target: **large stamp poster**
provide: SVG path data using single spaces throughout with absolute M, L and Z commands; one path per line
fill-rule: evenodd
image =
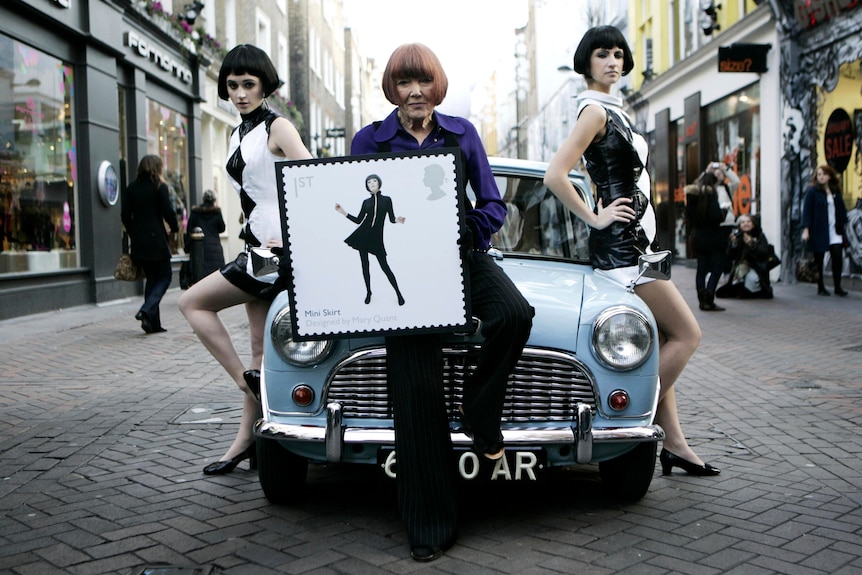
M 448 148 L 425 152 L 395 153 L 276 163 L 285 253 L 293 273 L 288 286 L 295 340 L 303 340 L 373 334 L 456 331 L 470 325 L 469 292 L 458 243 L 463 215 L 455 178 L 461 171 L 459 150 Z

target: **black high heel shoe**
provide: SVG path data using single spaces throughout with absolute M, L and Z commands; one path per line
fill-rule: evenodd
M 247 385 L 252 392 L 255 397 L 260 401 L 260 370 L 248 370 L 243 373 L 243 377 Z
M 672 467 L 679 467 L 691 475 L 700 476 L 714 476 L 720 474 L 720 469 L 714 467 L 706 463 L 701 466 L 693 463 L 674 454 L 663 448 L 660 453 L 660 461 L 662 469 L 662 475 L 671 475 Z
M 239 463 L 246 459 L 250 458 L 249 448 L 248 448 L 238 455 L 228 460 L 218 461 L 205 466 L 202 472 L 206 475 L 221 475 L 230 473 L 236 468 Z M 255 452 L 254 464 L 256 467 L 256 454 Z M 254 449 L 254 444 L 250 447 Z
M 256 449 L 256 442 L 253 442 L 246 450 L 249 460 L 249 471 L 257 471 L 258 467 L 258 461 Z

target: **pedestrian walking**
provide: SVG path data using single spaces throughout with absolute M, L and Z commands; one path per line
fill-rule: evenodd
M 191 270 L 201 269 L 202 273 L 201 277 L 195 277 L 193 281 L 197 281 L 203 277 L 220 269 L 225 263 L 224 251 L 221 242 L 220 234 L 224 232 L 226 228 L 221 209 L 217 204 L 215 193 L 211 190 L 205 190 L 202 197 L 202 203 L 192 208 L 189 217 L 185 237 L 185 245 L 187 250 L 191 250 L 192 243 L 191 232 L 199 227 L 203 234 L 203 238 L 195 241 L 202 241 L 202 252 L 203 260 L 200 266 L 195 265 L 199 262 L 190 261 Z M 196 256 L 193 250 L 190 254 L 190 260 Z
M 162 177 L 164 163 L 158 155 L 145 155 L 139 163 L 136 178 L 128 187 L 124 196 L 121 211 L 121 219 L 130 239 L 130 255 L 134 263 L 141 267 L 146 277 L 143 304 L 135 316 L 145 333 L 149 334 L 167 331 L 161 324 L 160 303 L 172 281 L 171 250 L 167 229 L 173 234 L 177 233 L 179 228 L 167 186 Z

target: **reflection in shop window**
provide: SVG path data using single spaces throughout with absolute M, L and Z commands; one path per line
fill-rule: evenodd
M 0 34 L 0 237 L 0 273 L 41 272 L 78 267 L 75 192 L 77 179 L 73 113 L 74 80 L 72 67 L 40 51 Z
M 180 232 L 170 235 L 172 253 L 176 254 L 184 250 L 183 237 L 188 216 L 189 199 L 188 186 L 188 155 L 187 151 L 188 119 L 174 110 L 150 99 L 147 108 L 147 153 L 161 156 L 164 163 L 164 178 L 171 193 L 171 199 L 175 207 Z

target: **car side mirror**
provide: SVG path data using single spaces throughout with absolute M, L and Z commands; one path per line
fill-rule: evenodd
M 634 286 L 641 277 L 646 277 L 664 280 L 669 280 L 671 277 L 672 252 L 669 250 L 663 250 L 655 253 L 644 254 L 639 257 L 638 264 L 639 273 L 632 281 L 628 287 L 628 291 L 634 292 Z

